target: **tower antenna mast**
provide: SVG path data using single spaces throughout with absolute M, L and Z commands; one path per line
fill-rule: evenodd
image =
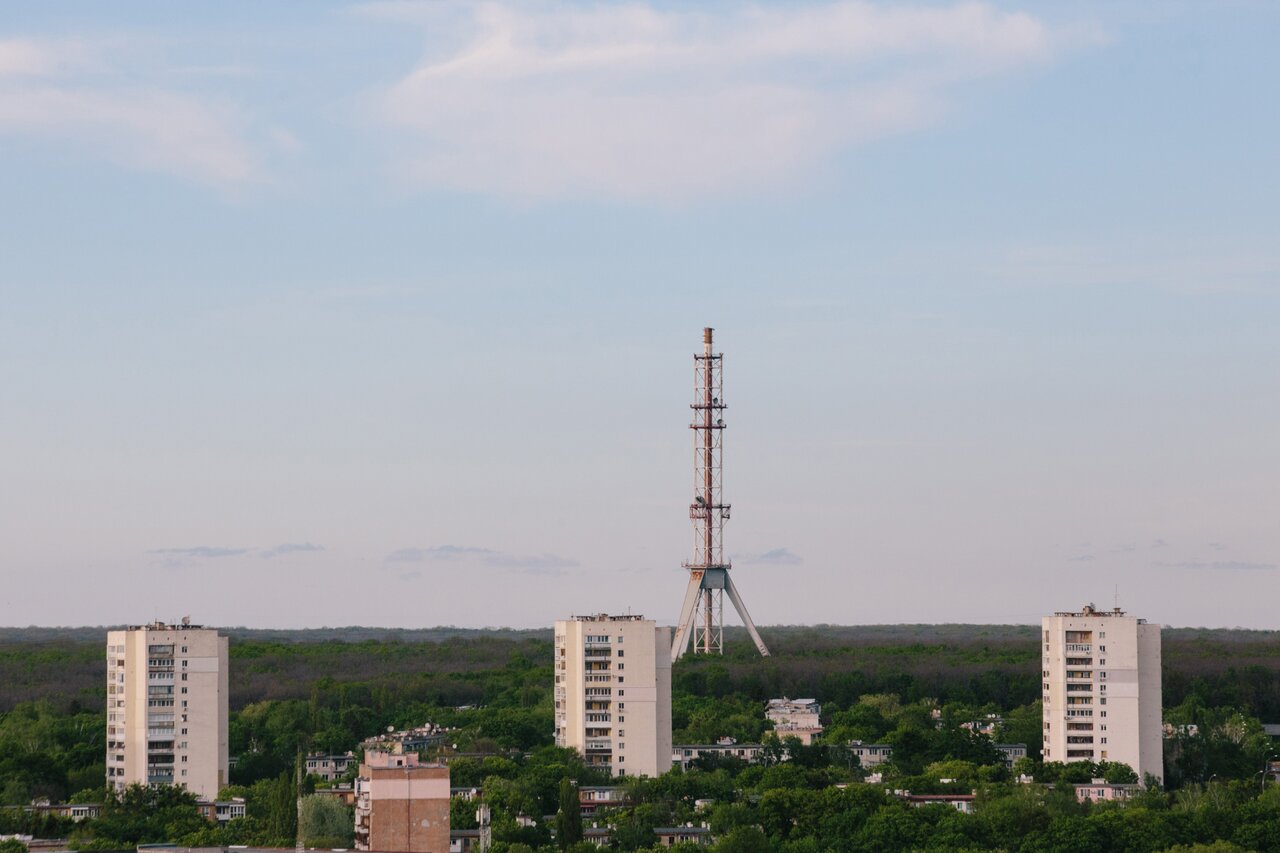
M 703 331 L 703 352 L 695 355 L 695 387 L 691 428 L 694 435 L 694 500 L 689 507 L 694 529 L 694 552 L 692 561 L 683 564 L 689 572 L 689 580 L 672 647 L 672 658 L 676 659 L 688 651 L 691 639 L 694 654 L 723 654 L 723 596 L 727 595 L 761 654 L 768 657 L 769 652 L 750 617 L 729 573 L 732 565 L 723 552 L 723 529 L 730 516 L 731 505 L 722 500 L 722 458 L 725 405 L 723 391 L 723 354 L 713 352 L 713 329 L 708 327 Z

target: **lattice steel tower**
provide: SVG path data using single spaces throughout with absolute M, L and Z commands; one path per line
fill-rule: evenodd
M 723 528 L 730 515 L 731 505 L 722 501 L 722 446 L 725 424 L 722 416 L 724 410 L 722 354 L 712 352 L 713 328 L 704 328 L 704 353 L 695 355 L 695 392 L 691 427 L 694 435 L 694 502 L 689 506 L 694 528 L 694 560 L 683 565 L 689 570 L 689 581 L 672 647 L 672 659 L 678 658 L 687 651 L 691 638 L 694 654 L 723 654 L 723 597 L 726 593 L 761 654 L 767 656 L 769 652 L 752 621 L 729 573 L 731 565 L 723 552 Z

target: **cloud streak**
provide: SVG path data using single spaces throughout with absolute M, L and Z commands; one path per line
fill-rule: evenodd
M 640 3 L 582 6 L 561 1 L 528 5 L 375 5 L 366 9 L 376 16 L 422 24 L 439 46 L 377 100 L 383 121 L 408 133 L 401 164 L 409 177 L 427 188 L 473 191 L 538 199 L 564 196 L 676 200 L 782 185 L 814 175 L 840 150 L 936 123 L 963 88 L 984 77 L 1025 69 L 1050 59 L 1071 39 L 1028 14 L 1004 12 L 980 2 L 928 8 L 849 2 L 667 9 Z
M 1182 562 L 1157 562 L 1152 565 L 1157 567 L 1190 570 L 1239 571 L 1269 571 L 1278 568 L 1276 563 L 1260 563 L 1237 561 L 1215 561 L 1211 562 L 1195 561 L 1184 561 Z
M 464 562 L 515 572 L 533 574 L 563 574 L 566 570 L 580 566 L 578 561 L 552 554 L 528 555 L 517 555 L 485 548 L 466 546 L 442 545 L 429 548 L 409 547 L 390 552 L 385 558 L 385 563 L 396 564 L 436 562 L 441 563 Z
M 96 44 L 75 40 L 0 39 L 0 136 L 56 142 L 135 169 L 168 173 L 216 185 L 241 184 L 254 177 L 257 157 L 244 137 L 243 120 L 238 110 L 230 101 L 155 84 L 163 75 L 154 69 L 138 68 L 127 43 L 115 42 Z
M 804 562 L 803 558 L 784 547 L 780 547 L 758 554 L 749 554 L 733 555 L 732 560 L 737 563 L 746 564 L 771 565 L 798 565 Z
M 252 549 L 216 546 L 194 546 L 196 547 L 178 548 L 152 549 L 149 553 L 163 556 L 208 559 L 213 559 L 239 556 L 250 553 Z
M 298 553 L 320 552 L 325 550 L 323 546 L 318 545 L 308 542 L 304 543 L 284 543 L 271 548 L 260 550 L 257 555 L 266 559 Z

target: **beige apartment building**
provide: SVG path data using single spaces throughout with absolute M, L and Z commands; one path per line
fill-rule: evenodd
M 1163 782 L 1161 691 L 1161 627 L 1125 614 L 1122 610 L 1100 611 L 1089 605 L 1078 612 L 1060 612 L 1042 619 L 1044 760 L 1062 762 L 1105 761 L 1127 763 L 1143 780 L 1149 774 Z
M 357 850 L 393 853 L 450 853 L 450 772 L 445 765 L 421 763 L 417 754 L 369 751 L 359 766 L 359 774 L 355 781 L 355 841 Z
M 555 744 L 579 750 L 588 764 L 605 769 L 617 776 L 658 776 L 672 768 L 671 677 L 671 630 L 641 616 L 613 616 L 601 615 L 557 621 L 555 627 Z
M 212 629 L 191 625 L 186 618 L 180 625 L 154 624 L 107 632 L 107 723 L 106 784 L 118 791 L 131 784 L 170 784 L 184 787 L 202 799 L 213 801 L 228 782 L 228 639 Z

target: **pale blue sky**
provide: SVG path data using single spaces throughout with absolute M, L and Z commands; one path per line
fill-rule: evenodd
M 691 354 L 711 324 L 726 355 L 728 545 L 738 582 L 758 623 L 1023 622 L 1092 600 L 1169 624 L 1273 627 L 1280 582 L 1280 378 L 1280 207 L 1278 7 L 1270 3 L 932 4 L 619 4 L 17 3 L 0 10 L 0 625 L 100 624 L 182 616 L 220 625 L 543 625 L 570 612 L 631 609 L 670 622 L 678 611 L 689 548 Z

